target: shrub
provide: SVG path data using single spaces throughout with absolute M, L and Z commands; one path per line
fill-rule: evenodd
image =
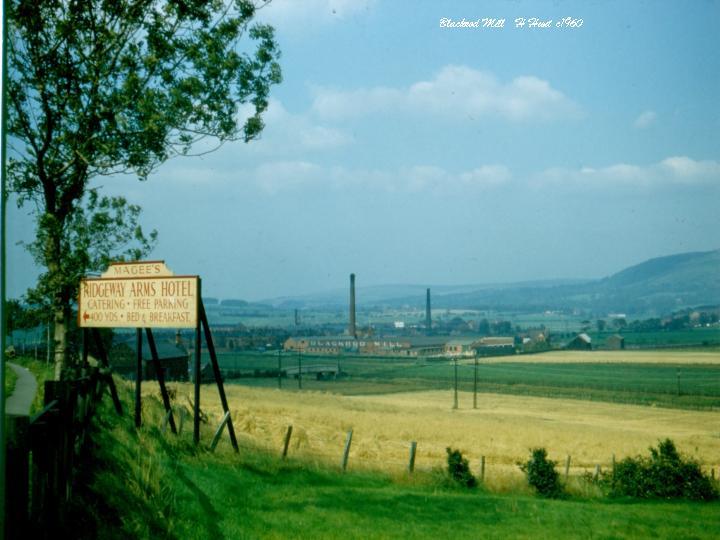
M 718 493 L 707 476 L 703 474 L 698 463 L 689 459 L 683 459 L 670 439 L 658 443 L 658 449 L 650 448 L 650 457 L 627 458 L 616 464 L 614 475 L 610 479 L 612 496 L 627 496 L 641 498 L 661 498 L 665 499 L 680 498 L 695 500 L 712 500 L 718 498 Z
M 562 496 L 563 492 L 558 473 L 555 469 L 556 462 L 547 459 L 547 451 L 543 448 L 536 448 L 531 450 L 531 457 L 529 461 L 520 465 L 521 470 L 526 474 L 529 485 L 533 487 L 539 495 L 549 498 L 557 498 Z
M 452 479 L 464 487 L 473 488 L 477 485 L 477 481 L 470 471 L 468 460 L 464 458 L 459 450 L 454 450 L 448 447 L 446 451 L 448 455 L 447 459 L 448 465 L 448 471 Z

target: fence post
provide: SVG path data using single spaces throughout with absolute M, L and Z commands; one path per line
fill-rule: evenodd
M 286 434 L 284 440 L 283 450 L 282 454 L 282 458 L 285 459 L 287 456 L 289 445 L 293 429 L 293 425 L 289 425 L 287 428 Z
M 454 394 L 453 409 L 458 409 L 458 373 L 457 356 L 454 359 Z
M 7 415 L 5 420 L 7 428 L 6 433 L 5 488 L 5 506 L 4 510 L 5 538 L 11 540 L 28 538 L 27 529 L 28 523 L 29 481 L 29 416 Z
M 342 462 L 342 472 L 346 471 L 348 462 L 349 454 L 350 449 L 352 440 L 353 432 L 351 428 L 347 434 L 343 455 Z
M 481 469 L 480 473 L 481 481 L 484 482 L 485 476 L 486 460 L 485 456 L 481 456 Z
M 416 455 L 417 443 L 416 441 L 412 441 L 410 447 L 409 463 L 408 468 L 408 469 L 411 474 L 414 470 L 415 462 Z
M 566 460 L 565 469 L 565 481 L 567 481 L 569 476 L 569 472 L 571 460 L 571 457 L 572 456 L 568 455 Z

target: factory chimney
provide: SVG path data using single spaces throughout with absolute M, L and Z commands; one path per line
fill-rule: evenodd
M 431 331 L 432 326 L 431 313 L 431 297 L 430 288 L 427 288 L 426 293 L 426 319 L 425 324 L 426 328 L 426 332 L 428 335 Z
M 349 321 L 348 334 L 356 338 L 357 337 L 356 326 L 355 294 L 355 274 L 351 272 L 350 277 L 350 288 Z

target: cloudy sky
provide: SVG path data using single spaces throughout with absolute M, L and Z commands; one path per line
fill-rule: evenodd
M 345 287 L 349 272 L 357 273 L 358 285 L 408 283 L 429 285 L 502 282 L 539 279 L 603 277 L 651 257 L 720 247 L 720 1 L 504 1 L 276 0 L 258 15 L 275 26 L 282 51 L 283 83 L 274 89 L 262 140 L 227 145 L 211 155 L 171 160 L 145 183 L 129 177 L 103 178 L 101 184 L 106 193 L 121 193 L 144 208 L 143 224 L 159 231 L 160 239 L 151 259 L 164 259 L 176 273 L 202 275 L 204 295 L 252 300 Z M 31 260 L 18 247 L 11 248 L 10 296 L 19 296 L 32 282 Z M 32 235 L 26 211 L 10 209 L 10 243 Z M 473 22 L 485 18 L 505 19 L 505 28 L 441 27 L 441 19 Z M 583 20 L 580 27 L 558 28 L 565 17 Z M 530 18 L 551 22 L 548 28 L 530 27 Z

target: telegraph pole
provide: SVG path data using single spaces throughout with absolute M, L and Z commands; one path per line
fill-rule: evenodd
M 454 359 L 454 400 L 453 409 L 458 409 L 458 373 L 457 356 Z
M 7 295 L 6 286 L 6 270 L 7 266 L 6 249 L 6 234 L 7 180 L 6 176 L 7 150 L 6 128 L 7 124 L 7 49 L 8 37 L 7 24 L 7 15 L 8 1 L 2 0 L 2 50 L 0 56 L 2 64 L 0 68 L 1 73 L 0 134 L 0 273 L 0 539 L 5 539 L 5 459 L 6 441 L 5 418 L 5 359 L 7 320 L 6 299 Z

